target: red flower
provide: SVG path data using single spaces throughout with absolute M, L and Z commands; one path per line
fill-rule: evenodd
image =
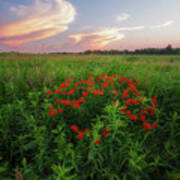
M 103 91 L 96 90 L 95 92 L 94 90 L 94 95 L 97 96 L 98 95 L 102 95 L 103 93 Z
M 84 132 L 82 131 L 78 134 L 78 138 L 79 140 L 83 139 L 84 135 Z
M 113 79 L 111 78 L 113 77 L 107 77 L 104 79 L 109 80 Z
M 56 99 L 56 103 L 60 103 L 62 101 L 60 99 Z
M 119 95 L 119 93 L 114 89 L 112 89 L 112 91 L 115 95 Z
M 58 110 L 59 113 L 62 113 L 63 111 L 62 107 L 61 109 L 60 107 Z
M 110 85 L 113 86 L 114 85 L 114 81 L 111 81 Z
M 108 133 L 112 131 L 110 130 L 105 130 L 101 133 L 104 137 L 105 136 L 108 134 L 110 134 Z
M 147 118 L 143 115 L 141 115 L 140 118 L 141 121 L 145 121 L 146 119 Z
M 122 99 L 123 99 L 127 98 L 129 94 L 128 90 L 127 89 L 123 92 Z
M 49 114 L 49 116 L 53 116 L 57 114 L 57 112 L 55 111 L 51 111 Z
M 119 110 L 123 112 L 124 112 L 127 107 L 126 105 L 122 105 L 123 107 L 124 108 Z
M 101 77 L 105 77 L 106 76 L 103 72 L 101 75 Z
M 74 106 L 72 107 L 76 108 L 80 107 L 80 104 L 78 103 L 76 103 L 72 105 Z
M 97 81 L 101 81 L 102 79 L 99 77 L 97 77 Z
M 99 139 L 95 141 L 94 144 L 98 144 L 102 141 Z
M 117 78 L 118 77 L 117 73 L 116 75 L 113 75 L 112 78 Z
M 158 124 L 157 123 L 153 123 L 151 126 L 153 130 L 154 129 L 158 127 Z
M 66 80 L 66 84 L 67 83 L 71 82 L 71 78 L 69 78 Z
M 125 101 L 127 102 L 125 103 L 130 104 L 132 100 L 130 99 L 129 99 Z
M 49 90 L 47 91 L 46 92 L 47 95 L 53 93 Z
M 84 84 L 87 82 L 85 80 L 81 80 L 81 83 Z
M 154 96 L 152 99 L 152 101 L 154 105 L 154 106 L 158 106 L 156 97 Z
M 77 90 L 78 87 L 78 82 L 74 82 L 74 85 Z
M 85 98 L 84 97 L 80 97 L 78 100 L 78 103 L 85 102 Z
M 77 126 L 76 125 L 72 125 L 70 128 L 75 132 L 78 132 L 79 130 Z
M 89 94 L 89 92 L 88 91 L 84 91 L 83 89 L 82 94 L 82 96 L 88 96 Z
M 55 94 L 59 93 L 59 90 L 55 90 L 54 92 Z
M 130 114 L 129 117 L 133 120 L 137 120 L 139 118 L 137 117 L 139 116 Z
M 86 133 L 90 131 L 90 128 L 87 128 L 84 132 Z
M 132 104 L 137 105 L 138 105 L 138 101 L 136 100 L 132 100 Z
M 143 122 L 143 127 L 144 127 L 146 132 L 149 131 L 150 127 L 151 129 L 151 125 L 149 123 L 145 122 L 144 124 Z
M 108 82 L 104 82 L 102 83 L 103 87 L 107 87 L 108 86 Z
M 94 78 L 91 76 L 87 78 L 90 80 L 92 80 Z
M 50 105 L 49 110 L 53 110 L 55 109 L 51 106 Z

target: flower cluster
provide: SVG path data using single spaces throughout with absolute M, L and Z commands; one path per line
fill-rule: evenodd
M 91 76 L 86 80 L 82 80 L 79 82 L 76 81 L 73 83 L 71 78 L 68 78 L 65 82 L 60 84 L 59 88 L 54 90 L 54 95 L 55 94 L 62 98 L 61 99 L 57 98 L 55 103 L 61 106 L 57 108 L 51 106 L 49 107 L 50 113 L 49 111 L 49 116 L 54 116 L 58 114 L 62 114 L 64 108 L 70 107 L 71 108 L 80 109 L 82 104 L 87 101 L 89 97 L 96 96 L 103 96 L 107 91 L 112 93 L 114 101 L 111 103 L 115 105 L 119 100 L 122 104 L 119 110 L 126 115 L 128 119 L 135 120 L 133 121 L 141 120 L 142 126 L 147 133 L 150 129 L 154 129 L 158 127 L 157 123 L 150 124 L 147 119 L 148 115 L 155 116 L 155 107 L 158 106 L 157 101 L 155 96 L 151 98 L 152 105 L 144 108 L 142 108 L 142 103 L 144 100 L 136 86 L 140 82 L 136 81 L 132 81 L 124 76 L 118 79 L 118 75 L 116 74 L 112 76 L 108 76 L 103 73 L 99 76 L 95 78 Z M 73 131 L 78 133 L 77 138 L 80 140 L 82 140 L 86 133 L 90 132 L 90 128 L 79 130 L 78 126 L 73 125 L 69 128 Z M 82 95 L 77 99 L 68 100 L 70 98 L 62 99 L 63 97 L 73 97 L 77 93 Z M 112 130 L 107 130 L 105 125 L 105 128 L 101 135 L 104 136 L 108 135 Z M 50 96 L 52 96 L 53 92 L 49 90 L 45 93 Z M 102 141 L 99 139 L 94 142 L 94 144 L 98 144 Z M 134 113 L 133 109 L 140 109 L 138 113 Z M 119 87 L 127 87 L 121 92 Z M 118 85 L 121 83 L 123 85 Z

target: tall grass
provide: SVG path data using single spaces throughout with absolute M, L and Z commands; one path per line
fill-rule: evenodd
M 35 180 L 43 179 L 82 180 L 91 179 L 97 180 L 140 179 L 145 180 L 158 179 L 176 180 L 180 179 L 180 68 L 180 56 L 126 56 L 74 55 L 16 54 L 11 53 L 9 54 L 0 54 L 0 179 L 20 179 Z M 68 118 L 64 120 L 63 116 L 49 117 L 48 112 L 48 107 L 52 105 L 52 99 L 44 93 L 49 89 L 54 90 L 69 77 L 76 81 L 84 79 L 88 79 L 92 72 L 95 77 L 103 73 L 109 76 L 117 74 L 140 82 L 138 88 L 147 99 L 156 96 L 158 102 L 157 115 L 153 120 L 158 121 L 159 127 L 152 131 L 146 132 L 138 125 L 125 120 L 121 115 L 117 115 L 117 111 L 114 106 L 110 105 L 109 96 L 100 99 L 96 97 L 87 104 L 80 115 L 73 112 L 67 111 L 66 112 Z M 79 141 L 75 135 L 68 127 L 81 118 L 82 124 L 82 128 L 91 124 L 91 128 L 95 137 L 99 137 L 98 131 L 104 126 L 102 119 L 113 120 L 113 117 L 124 122 L 115 125 L 116 133 L 106 136 L 101 144 L 95 145 L 85 139 L 85 141 Z M 96 107 L 96 101 L 99 103 Z

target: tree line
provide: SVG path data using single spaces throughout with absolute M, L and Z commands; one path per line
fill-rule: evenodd
M 136 55 L 140 54 L 139 55 L 143 54 L 154 55 L 163 55 L 180 54 L 180 48 L 171 48 L 173 47 L 169 44 L 166 48 L 153 48 L 139 49 L 133 50 L 131 51 L 126 49 L 124 50 L 87 50 L 82 53 L 79 54 L 102 54 L 106 55 L 107 54 L 112 55 L 116 55 L 120 54 L 118 55 L 125 54 Z

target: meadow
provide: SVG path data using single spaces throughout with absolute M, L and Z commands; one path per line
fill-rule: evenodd
M 34 54 L 0 53 L 0 179 L 5 180 L 116 180 L 180 180 L 180 56 L 154 55 L 85 55 L 71 54 L 67 55 L 47 54 Z

